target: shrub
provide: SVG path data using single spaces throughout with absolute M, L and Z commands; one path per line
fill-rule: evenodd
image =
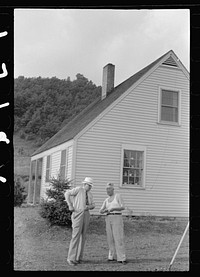
M 20 138 L 22 139 L 26 139 L 26 135 L 25 135 L 24 131 L 21 130 L 19 133 Z
M 14 206 L 21 206 L 24 201 L 26 198 L 25 188 L 22 183 L 23 183 L 23 182 L 22 178 L 18 175 L 15 175 L 14 178 Z
M 59 175 L 57 178 L 53 178 L 49 181 L 51 186 L 46 192 L 47 198 L 42 200 L 40 204 L 39 215 L 40 213 L 41 217 L 46 218 L 51 224 L 52 225 L 71 226 L 71 213 L 68 208 L 68 205 L 65 200 L 64 194 L 65 190 L 70 188 L 70 184 L 69 180 L 62 180 Z

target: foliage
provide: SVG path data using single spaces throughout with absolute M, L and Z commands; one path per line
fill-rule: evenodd
M 71 81 L 69 77 L 62 80 L 55 77 L 49 78 L 43 78 L 39 77 L 35 78 L 25 78 L 24 76 L 20 76 L 14 80 L 14 115 L 15 121 L 14 132 L 20 132 L 25 139 L 34 139 L 38 145 L 43 143 L 61 129 L 63 121 L 66 124 L 75 116 L 79 113 L 98 97 L 100 97 L 101 87 L 98 87 L 82 75 L 83 74 L 78 73 L 75 80 Z
M 14 206 L 21 206 L 24 201 L 26 198 L 25 188 L 22 183 L 23 183 L 23 182 L 22 178 L 18 175 L 15 175 L 14 178 Z
M 52 178 L 50 181 L 50 187 L 46 192 L 47 198 L 42 200 L 41 204 L 40 205 L 39 213 L 42 217 L 47 219 L 51 224 L 52 225 L 71 226 L 71 213 L 68 208 L 68 206 L 65 200 L 64 194 L 66 190 L 70 188 L 70 184 L 69 180 L 62 180 L 58 174 L 58 178 Z

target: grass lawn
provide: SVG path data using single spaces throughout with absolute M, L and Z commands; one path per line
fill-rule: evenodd
M 131 217 L 124 217 L 125 241 L 128 265 L 122 265 L 115 262 L 109 263 L 107 261 L 108 250 L 105 229 L 105 221 L 103 216 L 91 216 L 91 218 L 85 248 L 84 263 L 71 268 L 66 262 L 68 249 L 71 236 L 71 230 L 65 227 L 51 226 L 38 214 L 38 207 L 23 207 L 14 209 L 14 269 L 18 271 L 113 271 L 167 271 L 168 267 L 187 224 L 187 220 L 161 220 L 148 218 L 144 219 L 139 218 L 135 219 Z M 187 233 L 170 271 L 189 271 L 189 236 Z

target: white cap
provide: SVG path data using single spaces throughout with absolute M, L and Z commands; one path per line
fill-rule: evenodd
M 110 187 L 114 189 L 114 183 L 107 183 L 106 188 L 109 188 Z

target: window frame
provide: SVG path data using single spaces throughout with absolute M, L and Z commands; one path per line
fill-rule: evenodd
M 121 160 L 120 177 L 120 188 L 126 188 L 144 190 L 146 186 L 146 155 L 147 147 L 142 145 L 124 144 L 122 144 L 121 149 Z M 143 171 L 142 182 L 142 186 L 127 184 L 123 184 L 123 172 L 124 154 L 124 150 L 142 151 L 143 153 Z
M 51 161 L 52 163 L 51 159 L 51 155 L 47 155 L 46 158 L 46 169 L 45 174 L 46 172 L 45 177 L 45 182 L 50 182 L 51 170 Z M 49 167 L 47 168 L 47 162 L 49 156 Z M 48 171 L 49 173 L 47 177 L 47 169 Z
M 159 86 L 158 101 L 158 116 L 157 123 L 159 124 L 163 124 L 177 126 L 181 126 L 181 90 L 173 87 L 169 87 Z M 162 102 L 162 91 L 164 90 L 173 92 L 177 92 L 178 94 L 178 120 L 177 122 L 161 120 Z

